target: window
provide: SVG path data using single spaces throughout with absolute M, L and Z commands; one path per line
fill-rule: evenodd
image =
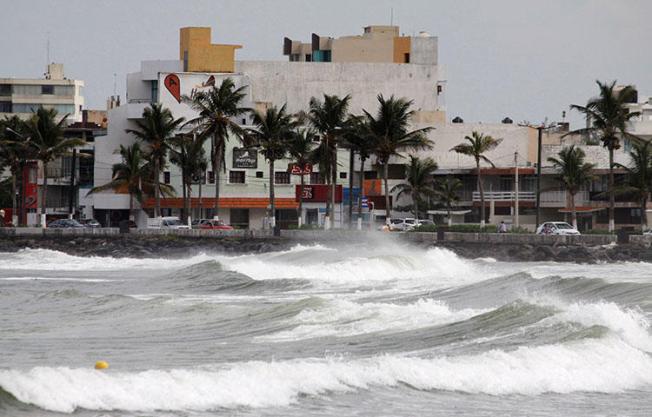
M 164 183 L 166 184 L 170 184 L 171 180 L 171 176 L 169 171 L 165 171 L 164 174 Z
M 151 83 L 151 102 L 154 103 L 158 102 L 158 98 L 159 90 L 158 80 L 153 80 Z
M 215 176 L 213 171 L 208 171 L 208 181 L 210 184 L 214 184 L 215 182 Z
M 263 172 L 261 171 L 257 171 L 256 174 L 256 178 L 263 178 Z
M 404 63 L 410 63 L 410 53 L 404 53 Z
M 307 62 L 311 62 L 312 60 L 312 55 L 310 54 L 306 54 L 305 57 L 305 61 Z
M 371 170 L 373 171 L 365 171 L 364 174 L 364 179 L 377 179 L 378 177 L 378 172 L 375 170 Z
M 12 103 L 10 102 L 0 102 L 0 113 L 11 113 L 12 111 Z
M 41 94 L 46 95 L 53 95 L 54 93 L 54 86 L 52 85 L 42 85 L 41 88 Z
M 74 96 L 74 86 L 53 86 L 54 90 L 53 94 L 57 96 L 70 96 L 70 97 Z
M 9 84 L 0 84 L 0 95 L 11 95 L 11 85 Z
M 342 179 L 346 179 L 347 177 L 347 172 L 340 172 L 339 174 L 339 178 Z
M 275 173 L 275 184 L 290 184 L 290 173 L 288 172 L 282 171 L 278 171 L 276 172 Z
M 310 175 L 310 184 L 322 184 L 324 183 L 324 179 L 322 177 L 319 172 L 312 172 Z
M 244 184 L 245 182 L 245 171 L 235 171 L 231 170 L 230 172 L 229 170 L 229 183 L 234 184 Z

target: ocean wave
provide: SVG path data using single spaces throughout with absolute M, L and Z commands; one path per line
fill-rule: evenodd
M 214 410 L 224 408 L 286 406 L 299 401 L 302 396 L 315 396 L 366 389 L 376 386 L 399 387 L 421 390 L 441 390 L 494 395 L 585 392 L 614 393 L 646 387 L 652 385 L 652 357 L 615 338 L 606 338 L 572 343 L 519 348 L 511 351 L 495 350 L 473 355 L 422 358 L 393 355 L 385 355 L 367 359 L 306 359 L 278 362 L 254 362 L 238 363 L 222 368 L 203 367 L 199 369 L 151 370 L 140 372 L 125 372 L 112 370 L 101 372 L 90 369 L 80 369 L 39 367 L 28 371 L 0 370 L 0 387 L 22 402 L 53 411 L 71 413 L 78 409 L 151 411 L 156 410 Z

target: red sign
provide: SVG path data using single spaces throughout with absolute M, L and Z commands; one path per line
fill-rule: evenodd
M 332 191 L 331 186 L 326 184 L 313 184 L 311 185 L 304 185 L 303 192 L 303 202 L 321 202 L 326 203 Z M 335 194 L 335 203 L 342 203 L 342 185 L 336 185 Z M 295 199 L 298 202 L 301 194 L 301 186 L 296 184 Z
M 288 171 L 293 175 L 308 175 L 312 173 L 312 165 L 309 163 L 307 163 L 302 166 L 301 165 L 296 163 L 293 163 L 288 165 Z
M 164 80 L 164 84 L 167 89 L 176 100 L 180 103 L 181 101 L 180 78 L 175 74 L 168 74 Z
M 38 193 L 37 174 L 38 166 L 36 162 L 29 161 L 25 166 L 23 170 L 23 178 L 25 179 L 23 183 L 24 209 L 36 209 L 38 206 Z

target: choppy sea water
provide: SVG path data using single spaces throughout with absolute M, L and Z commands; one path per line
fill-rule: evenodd
M 497 262 L 493 259 L 465 260 L 444 249 L 423 250 L 388 243 L 363 245 L 297 246 L 288 251 L 236 256 L 204 252 L 184 259 L 139 259 L 83 258 L 46 250 L 24 250 L 17 253 L 0 253 L 0 416 L 53 416 L 73 413 L 77 416 L 452 416 L 651 416 L 652 412 L 652 264 L 638 263 L 591 265 Z M 111 367 L 103 372 L 92 368 L 96 360 L 106 360 Z

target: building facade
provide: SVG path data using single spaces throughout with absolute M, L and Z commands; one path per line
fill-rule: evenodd
M 65 78 L 63 64 L 52 63 L 47 66 L 47 70 L 42 79 L 32 79 L 0 78 L 0 118 L 16 115 L 24 119 L 28 118 L 37 108 L 42 107 L 49 109 L 55 109 L 61 117 L 68 114 L 68 122 L 81 122 L 84 103 L 83 91 L 84 85 L 83 81 Z

